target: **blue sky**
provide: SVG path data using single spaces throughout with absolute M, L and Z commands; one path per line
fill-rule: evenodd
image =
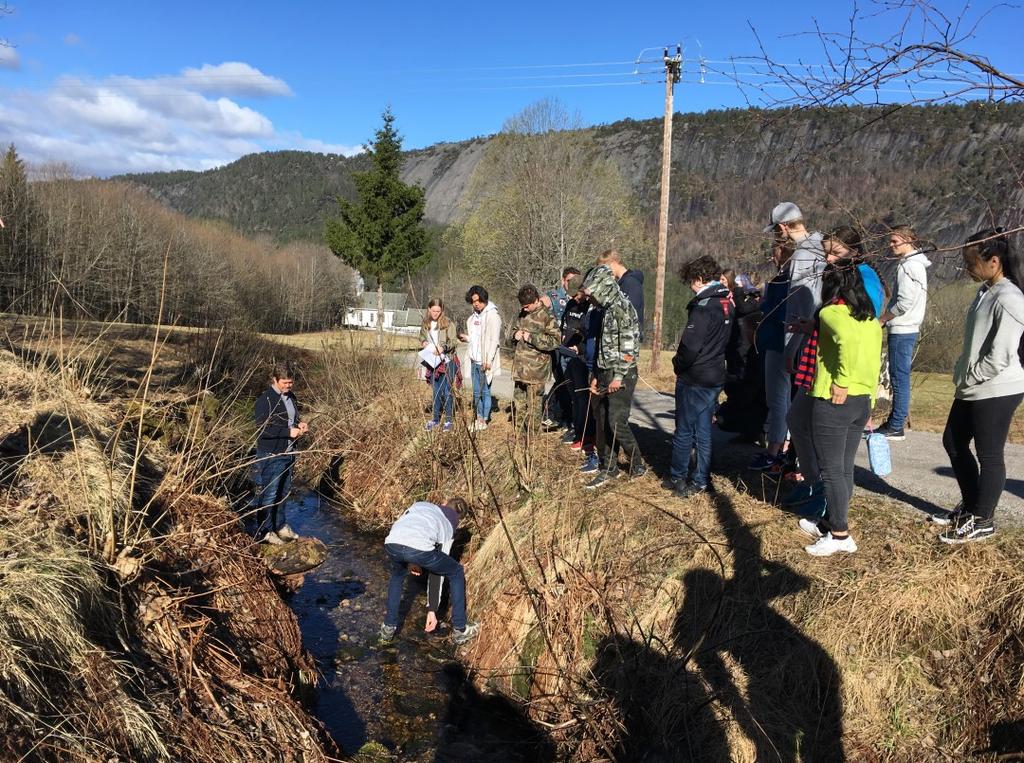
M 353 153 L 376 129 L 382 108 L 391 103 L 408 148 L 494 133 L 507 118 L 538 98 L 555 96 L 588 124 L 661 116 L 663 104 L 657 63 L 638 66 L 650 75 L 634 76 L 636 57 L 659 59 L 665 43 L 684 43 L 684 81 L 676 90 L 678 112 L 747 105 L 745 94 L 709 69 L 700 85 L 697 58 L 717 61 L 758 53 L 753 27 L 776 60 L 806 64 L 824 60 L 815 36 L 800 36 L 816 27 L 837 30 L 847 26 L 851 5 L 844 0 L 779 4 L 752 1 L 664 4 L 627 2 L 411 3 L 271 2 L 156 2 L 8 0 L 8 13 L 0 16 L 0 36 L 11 45 L 0 49 L 0 143 L 12 142 L 30 163 L 65 162 L 83 174 L 218 166 L 248 152 L 288 148 Z M 1024 71 L 1018 38 L 1024 23 L 1024 10 L 997 7 L 966 46 L 1011 73 Z M 868 19 L 864 35 L 879 40 L 894 32 L 896 15 Z M 940 0 L 934 4 L 951 17 L 959 16 L 964 5 Z M 968 11 L 972 22 L 989 5 Z M 758 104 L 760 95 L 749 90 L 746 97 Z

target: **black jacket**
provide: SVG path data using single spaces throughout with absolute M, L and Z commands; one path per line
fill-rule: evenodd
M 644 334 L 644 293 L 643 289 L 644 275 L 642 271 L 636 270 L 627 270 L 618 281 L 619 287 L 627 296 L 630 302 L 636 310 L 639 321 L 640 331 L 640 338 L 642 341 Z
M 282 394 L 276 391 L 272 386 L 268 386 L 255 403 L 254 417 L 259 433 L 257 441 L 257 453 L 286 453 L 292 443 L 287 410 Z M 289 392 L 288 394 L 296 408 L 296 418 L 294 424 L 299 423 L 298 404 L 293 394 Z
M 688 321 L 681 338 L 676 354 L 673 358 L 673 365 L 676 375 L 687 384 L 704 387 L 718 387 L 724 384 L 726 376 L 725 353 L 735 315 L 735 308 L 729 290 L 719 283 L 703 291 L 688 304 Z
M 571 357 L 583 357 L 585 352 L 585 344 L 587 337 L 585 332 L 587 315 L 592 306 L 587 299 L 580 303 L 570 298 L 563 312 L 561 320 L 561 343 L 558 349 L 559 354 Z M 575 352 L 570 348 L 577 348 Z

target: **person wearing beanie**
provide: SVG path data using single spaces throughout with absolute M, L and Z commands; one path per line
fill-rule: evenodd
M 467 622 L 464 567 L 449 554 L 462 515 L 468 511 L 468 505 L 462 498 L 452 498 L 440 505 L 425 501 L 417 501 L 405 510 L 393 524 L 385 541 L 385 551 L 391 566 L 385 618 L 380 630 L 380 642 L 386 644 L 393 640 L 399 626 L 399 610 L 406 576 L 412 567 L 427 571 L 432 579 L 436 576 L 447 579 L 451 593 L 453 639 L 456 644 L 462 644 L 474 638 L 479 632 L 479 624 Z

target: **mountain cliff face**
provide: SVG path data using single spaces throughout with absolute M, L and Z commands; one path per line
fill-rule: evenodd
M 887 114 L 880 109 L 846 109 L 773 112 L 742 110 L 675 115 L 673 143 L 671 220 L 675 237 L 691 235 L 686 226 L 715 229 L 718 246 L 729 233 L 729 249 L 752 250 L 772 206 L 782 199 L 798 201 L 812 226 L 823 228 L 854 218 L 865 225 L 879 221 L 912 222 L 924 237 L 940 245 L 955 244 L 983 224 L 1020 225 L 1024 217 L 1024 104 L 970 104 L 962 106 L 908 107 Z M 324 217 L 332 213 L 336 197 L 353 197 L 352 173 L 367 167 L 367 158 L 285 151 L 246 156 L 224 167 L 204 172 L 150 173 L 119 178 L 147 187 L 156 197 L 187 214 L 224 220 L 243 230 L 283 238 L 319 238 Z M 403 178 L 425 187 L 427 218 L 440 225 L 449 224 L 474 201 L 466 196 L 474 169 L 487 148 L 488 139 L 480 138 L 407 152 Z M 638 205 L 653 221 L 660 191 L 661 120 L 628 120 L 581 131 L 601 153 L 614 161 L 635 192 Z

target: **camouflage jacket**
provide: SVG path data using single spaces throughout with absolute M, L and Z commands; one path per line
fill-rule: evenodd
M 516 330 L 530 333 L 528 339 L 517 342 L 513 359 L 512 375 L 514 381 L 529 384 L 543 384 L 547 381 L 551 368 L 551 352 L 557 348 L 561 339 L 561 332 L 552 314 L 548 308 L 542 305 L 533 312 L 521 311 Z
M 640 325 L 636 310 L 626 295 L 620 288 L 610 269 L 605 264 L 591 269 L 582 287 L 590 294 L 592 300 L 604 309 L 600 332 L 597 342 L 596 369 L 611 372 L 613 380 L 621 380 L 632 370 L 636 369 L 640 347 Z

